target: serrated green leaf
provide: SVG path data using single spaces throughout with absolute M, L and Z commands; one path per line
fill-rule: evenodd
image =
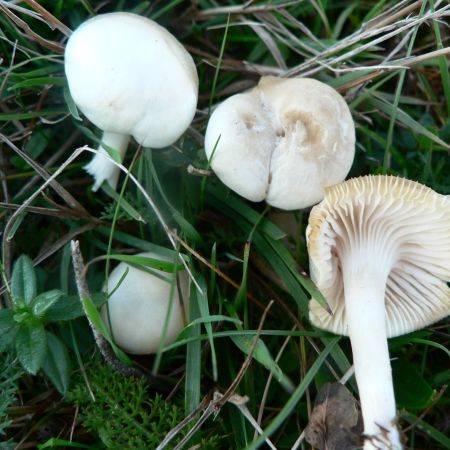
M 40 318 L 44 315 L 45 311 L 58 301 L 63 295 L 63 292 L 56 290 L 52 290 L 40 294 L 34 298 L 31 304 L 31 307 L 33 315 Z
M 292 392 L 294 389 L 294 385 L 284 374 L 281 369 L 272 357 L 269 350 L 263 341 L 258 337 L 252 356 L 256 360 L 272 373 L 277 381 L 285 387 L 288 392 Z M 241 335 L 231 336 L 231 338 L 236 346 L 247 355 L 248 355 L 253 347 L 254 341 L 254 337 Z
M 44 317 L 47 322 L 69 321 L 85 315 L 81 304 L 78 295 L 72 295 L 70 296 L 63 296 L 55 303 L 50 306 L 45 312 Z M 106 293 L 95 293 L 90 296 L 96 307 L 100 307 L 107 299 Z
M 31 259 L 26 255 L 21 255 L 16 261 L 14 265 L 11 281 L 11 292 L 13 299 L 20 299 L 24 300 L 26 304 L 30 304 L 31 300 L 36 296 L 36 276 Z
M 47 349 L 46 356 L 43 361 L 42 366 L 43 371 L 62 395 L 66 394 L 70 380 L 70 369 L 71 367 L 69 355 L 67 349 L 60 339 L 50 332 L 46 332 L 47 340 Z
M 2 352 L 8 348 L 12 343 L 17 332 L 19 328 L 17 324 L 14 320 L 14 311 L 11 309 L 2 309 L 0 312 L 0 352 Z
M 17 333 L 14 341 L 15 345 L 16 353 L 21 364 L 27 372 L 35 375 L 41 366 L 47 350 L 47 346 L 45 329 L 41 323 L 36 323 L 31 326 L 21 326 Z

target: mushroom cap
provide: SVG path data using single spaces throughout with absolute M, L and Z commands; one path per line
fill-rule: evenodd
M 106 325 L 112 329 L 113 337 L 116 343 L 127 352 L 134 354 L 148 354 L 157 352 L 160 344 L 162 333 L 170 303 L 171 280 L 172 274 L 157 270 L 151 269 L 156 275 L 121 261 L 113 270 L 108 279 L 107 286 L 108 292 L 112 292 L 107 303 L 101 308 L 101 315 Z M 183 328 L 183 310 L 176 285 L 175 285 L 166 335 L 165 345 L 172 343 Z M 183 300 L 187 301 L 189 290 L 189 281 L 185 270 L 178 273 Z M 137 255 L 162 260 L 170 259 L 153 253 L 146 252 Z M 127 269 L 128 273 L 118 288 L 114 290 Z
M 370 255 L 383 253 L 391 263 L 386 285 L 385 296 L 387 336 L 394 337 L 422 328 L 439 320 L 450 314 L 450 289 L 446 283 L 450 278 L 450 198 L 439 194 L 424 185 L 399 177 L 379 175 L 354 178 L 327 189 L 324 200 L 313 208 L 310 215 L 307 233 L 311 278 L 324 296 L 334 315 L 330 315 L 314 298 L 310 302 L 310 320 L 316 326 L 337 334 L 348 335 L 341 264 L 343 255 L 349 248 L 357 252 L 366 249 L 365 259 L 381 266 L 386 262 Z
M 172 34 L 150 19 L 132 13 L 116 12 L 96 16 L 83 23 L 76 29 L 67 42 L 65 53 L 65 70 L 71 94 L 76 104 L 89 120 L 102 130 L 117 133 L 131 135 L 144 147 L 162 148 L 176 141 L 190 124 L 195 114 L 198 95 L 198 78 L 196 68 L 191 56 Z
M 211 167 L 223 183 L 242 196 L 252 201 L 266 200 L 268 204 L 287 210 L 308 207 L 320 201 L 324 195 L 324 187 L 341 182 L 349 172 L 354 158 L 355 146 L 355 131 L 353 119 L 345 101 L 339 93 L 329 86 L 317 80 L 306 78 L 283 79 L 271 76 L 261 77 L 257 86 L 248 92 L 234 95 L 218 105 L 210 117 L 205 136 L 205 151 L 211 162 Z

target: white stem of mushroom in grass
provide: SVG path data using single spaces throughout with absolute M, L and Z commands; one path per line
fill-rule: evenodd
M 399 434 L 396 425 L 396 408 L 386 330 L 386 314 L 384 300 L 387 277 L 390 270 L 390 262 L 377 251 L 373 249 L 352 249 L 341 259 L 345 296 L 345 305 L 348 324 L 348 332 L 352 346 L 353 360 L 364 422 L 364 434 L 371 436 L 378 436 L 379 441 L 383 440 L 396 448 L 401 448 Z M 372 448 L 370 441 L 365 448 Z M 383 436 L 385 430 L 386 440 Z
M 396 409 L 387 338 L 402 335 L 433 323 L 450 314 L 450 289 L 447 284 L 450 277 L 450 199 L 418 183 L 397 177 L 381 176 L 368 176 L 349 180 L 327 190 L 323 201 L 312 209 L 307 232 L 311 277 L 326 299 L 333 314 L 331 316 L 314 298 L 310 302 L 310 319 L 315 326 L 339 334 L 348 335 L 351 341 L 355 371 L 364 423 L 365 450 L 382 450 L 401 449 L 402 445 L 396 423 Z
M 187 129 L 195 114 L 198 96 L 198 76 L 193 59 L 181 44 L 170 32 L 150 19 L 132 13 L 116 12 L 96 16 L 81 24 L 73 33 L 67 43 L 65 51 L 65 70 L 71 95 L 76 105 L 89 120 L 103 131 L 102 142 L 117 151 L 123 158 L 131 136 L 145 148 L 162 148 L 173 144 Z M 106 180 L 115 189 L 120 170 L 103 156 L 105 149 L 100 147 L 100 151 L 85 168 L 94 178 L 94 191 Z

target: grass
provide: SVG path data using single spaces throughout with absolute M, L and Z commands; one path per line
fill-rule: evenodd
M 77 294 L 71 259 L 70 240 L 78 239 L 87 268 L 86 280 L 91 293 L 99 293 L 113 260 L 107 256 L 153 250 L 172 258 L 180 250 L 193 277 L 189 307 L 191 322 L 176 342 L 152 357 L 133 357 L 135 367 L 149 379 L 148 394 L 152 399 L 158 393 L 177 410 L 177 423 L 160 448 L 189 448 L 203 439 L 204 448 L 254 449 L 259 448 L 311 448 L 303 437 L 318 390 L 327 382 L 348 378 L 346 385 L 357 398 L 355 379 L 347 376 L 352 363 L 349 342 L 312 328 L 307 319 L 308 300 L 315 289 L 309 278 L 305 234 L 309 210 L 280 214 L 292 224 L 287 235 L 279 226 L 274 209 L 246 201 L 224 187 L 211 172 L 203 150 L 203 138 L 211 107 L 233 94 L 255 85 L 261 74 L 314 77 L 335 87 L 348 101 L 356 124 L 357 140 L 356 157 L 349 176 L 382 173 L 397 174 L 423 183 L 444 194 L 450 195 L 449 3 L 435 0 L 302 1 L 216 2 L 210 0 L 154 2 L 74 0 L 0 1 L 0 226 L 2 242 L 2 309 L 11 306 L 7 288 L 14 264 L 23 253 L 33 259 L 37 293 L 60 290 L 71 309 L 59 312 L 56 320 L 43 322 L 46 332 L 68 349 L 71 370 L 67 395 L 63 396 L 43 370 L 33 376 L 21 374 L 16 394 L 10 396 L 3 409 L 8 412 L 8 426 L 0 437 L 18 448 L 57 448 L 73 445 L 103 448 L 112 436 L 99 436 L 78 417 L 86 413 L 70 399 L 81 388 L 94 395 L 90 365 L 93 353 L 98 353 L 87 322 L 77 304 L 70 302 Z M 175 34 L 193 56 L 200 76 L 199 108 L 190 128 L 176 144 L 164 150 L 139 149 L 136 143 L 130 144 L 117 192 L 91 191 L 92 180 L 81 168 L 92 156 L 84 146 L 95 147 L 100 131 L 78 114 L 68 94 L 63 67 L 63 47 L 71 30 L 95 12 L 129 10 L 155 19 Z M 450 449 L 450 398 L 444 387 L 450 382 L 449 361 L 450 329 L 448 319 L 422 330 L 390 341 L 399 418 L 409 449 Z M 151 374 L 155 366 L 165 385 L 153 384 Z M 139 416 L 152 416 L 148 411 L 134 411 Z M 53 366 L 53 375 L 61 376 Z

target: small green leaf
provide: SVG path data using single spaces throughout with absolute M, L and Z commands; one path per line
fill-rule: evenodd
M 2 352 L 8 348 L 14 339 L 19 327 L 18 326 L 14 319 L 14 311 L 11 309 L 2 309 L 0 312 L 0 352 Z
M 31 304 L 32 312 L 34 316 L 40 318 L 44 315 L 45 311 L 58 301 L 59 298 L 63 296 L 63 292 L 56 290 L 52 290 L 43 293 L 34 298 Z
M 434 391 L 419 372 L 416 367 L 416 366 L 404 360 L 400 359 L 392 362 L 395 395 L 397 403 L 400 407 L 410 410 L 424 409 L 430 405 L 434 395 Z
M 294 386 L 287 376 L 285 376 L 281 369 L 271 356 L 270 352 L 264 342 L 259 337 L 253 352 L 252 357 L 272 373 L 279 383 L 283 385 L 288 392 L 292 392 L 294 390 Z M 231 336 L 232 340 L 239 349 L 248 355 L 253 347 L 254 337 L 241 335 Z
M 26 255 L 21 255 L 16 261 L 14 265 L 11 281 L 11 292 L 13 299 L 20 299 L 24 300 L 26 304 L 30 304 L 31 300 L 36 296 L 36 276 L 31 259 Z
M 45 312 L 44 318 L 48 322 L 69 321 L 85 315 L 81 304 L 78 295 L 73 295 L 69 296 L 64 296 L 59 298 L 57 302 L 51 305 Z M 95 293 L 91 294 L 91 298 L 97 308 L 107 301 L 106 293 Z
M 42 368 L 47 377 L 48 377 L 60 393 L 64 395 L 67 391 L 70 380 L 70 358 L 67 349 L 60 339 L 50 332 L 47 332 L 47 352 L 42 364 Z
M 43 325 L 40 323 L 36 323 L 31 326 L 21 326 L 18 331 L 15 338 L 15 349 L 20 362 L 26 371 L 34 375 L 40 369 L 47 350 L 46 334 Z

